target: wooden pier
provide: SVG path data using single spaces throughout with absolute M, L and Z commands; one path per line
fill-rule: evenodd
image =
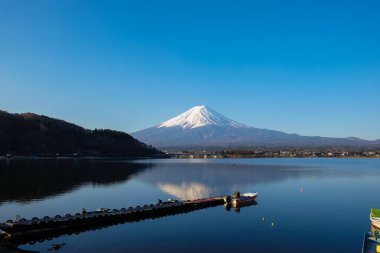
M 228 196 L 221 196 L 194 200 L 180 201 L 171 201 L 141 206 L 117 209 L 104 209 L 97 211 L 62 215 L 57 215 L 53 217 L 46 216 L 42 218 L 35 217 L 29 220 L 21 218 L 18 222 L 9 220 L 4 223 L 0 223 L 0 230 L 4 231 L 0 237 L 16 245 L 28 243 L 32 244 L 38 241 L 42 242 L 64 234 L 78 234 L 85 231 L 99 229 L 110 226 L 123 223 L 140 221 L 146 219 L 153 219 L 176 214 L 185 213 L 205 208 L 224 204 Z

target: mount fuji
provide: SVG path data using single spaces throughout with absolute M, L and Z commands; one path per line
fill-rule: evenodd
M 296 134 L 288 134 L 283 132 L 265 129 L 255 128 L 239 123 L 228 118 L 206 106 L 196 106 L 181 114 L 156 126 L 132 133 L 132 136 L 145 143 L 164 149 L 173 149 L 186 148 L 190 149 L 207 148 L 238 148 L 261 147 L 341 147 L 369 147 L 374 145 L 379 146 L 380 141 L 369 141 L 353 137 L 345 138 L 333 138 L 314 136 L 303 136 Z

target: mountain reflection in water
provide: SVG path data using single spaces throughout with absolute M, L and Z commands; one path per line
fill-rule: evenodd
M 79 187 L 87 184 L 100 185 L 108 185 L 125 182 L 133 176 L 143 171 L 150 165 L 139 163 L 134 163 L 122 161 L 93 160 L 61 159 L 37 159 L 33 160 L 22 160 L 0 161 L 0 204 L 7 201 L 27 202 L 38 199 L 42 199 L 72 191 Z
M 156 186 L 161 190 L 180 199 L 195 199 L 232 193 L 237 190 L 255 190 L 248 188 L 255 185 L 274 182 L 307 176 L 318 176 L 327 172 L 316 168 L 307 168 L 291 166 L 279 165 L 229 164 L 225 163 L 202 163 L 190 162 L 186 163 L 181 161 L 177 162 L 171 162 L 155 163 L 155 169 L 139 175 L 139 178 L 145 182 Z

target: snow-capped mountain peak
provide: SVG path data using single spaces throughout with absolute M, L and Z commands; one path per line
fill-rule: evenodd
M 253 148 L 257 147 L 278 148 L 297 148 L 346 147 L 378 147 L 380 144 L 380 140 L 374 141 L 361 140 L 353 137 L 345 138 L 333 138 L 314 136 L 303 136 L 295 134 L 289 134 L 279 131 L 257 128 L 243 125 L 232 120 L 205 106 L 196 106 L 174 118 L 173 118 L 158 125 L 133 133 L 132 136 L 145 143 L 161 148 L 172 150 L 202 149 L 209 148 Z
M 217 125 L 230 126 L 238 128 L 243 128 L 241 127 L 247 128 L 247 126 L 231 120 L 217 112 L 203 105 L 199 106 L 196 106 L 181 114 L 173 118 L 158 125 L 158 128 L 167 127 L 174 127 L 191 128 L 195 128 L 208 125 Z

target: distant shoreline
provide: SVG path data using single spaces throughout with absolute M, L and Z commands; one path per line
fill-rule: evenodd
M 269 149 L 259 149 L 255 150 L 245 149 L 232 149 L 230 150 L 213 151 L 211 150 L 191 150 L 168 152 L 166 153 L 172 157 L 181 158 L 188 158 L 192 159 L 197 158 L 380 158 L 380 150 L 363 151 L 359 150 L 350 150 L 328 149 L 321 149 L 317 150 L 307 149 L 285 149 L 281 150 Z
M 336 156 L 338 157 L 228 157 L 208 158 L 197 157 L 191 158 L 181 158 L 173 157 L 168 159 L 182 159 L 187 160 L 185 159 L 194 160 L 198 160 L 205 159 L 203 160 L 222 159 L 330 159 L 334 158 L 341 159 L 379 159 L 380 157 L 367 157 L 363 156 L 357 157 L 342 157 Z
M 82 156 L 75 157 L 73 156 L 64 156 L 60 157 L 50 156 L 14 156 L 10 158 L 5 156 L 0 156 L 0 160 L 33 160 L 139 160 L 156 159 L 189 160 L 202 160 L 225 159 L 329 159 L 333 158 L 344 159 L 376 159 L 380 158 L 380 157 L 354 156 L 340 157 L 342 156 L 318 157 L 279 157 L 275 156 L 271 157 L 213 157 L 203 158 L 205 157 L 192 157 L 194 158 L 186 157 L 174 157 L 166 156 L 168 157 L 163 156 L 159 157 L 155 156 L 149 157 L 115 157 L 111 156 L 107 157 Z
M 167 159 L 171 157 L 165 156 L 113 156 L 58 156 L 60 157 L 54 156 L 23 156 L 19 155 L 21 156 L 14 156 L 10 157 L 4 156 L 0 156 L 0 160 L 45 160 L 43 159 L 50 160 L 54 159 L 57 160 L 108 160 L 132 160 L 153 159 Z

